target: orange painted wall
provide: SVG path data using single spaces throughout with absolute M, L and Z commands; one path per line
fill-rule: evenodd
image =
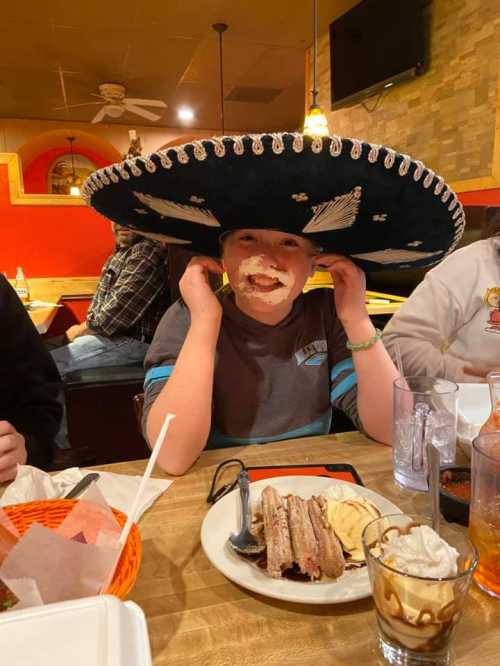
M 60 156 L 68 153 L 68 149 L 59 147 L 47 151 L 36 157 L 23 171 L 24 191 L 27 193 L 48 193 L 47 186 L 47 177 L 49 169 L 55 159 Z M 96 152 L 86 149 L 80 149 L 74 153 L 81 154 L 88 158 L 99 168 L 106 166 L 110 163 Z
M 86 206 L 45 206 L 11 205 L 8 186 L 7 165 L 0 165 L 0 272 L 6 271 L 9 277 L 14 277 L 16 266 L 22 266 L 27 277 L 78 276 L 90 276 L 99 275 L 102 265 L 113 249 L 114 244 L 109 222 Z
M 458 198 L 463 205 L 472 206 L 500 206 L 500 188 L 496 188 L 492 189 L 470 192 L 463 192 L 458 194 Z

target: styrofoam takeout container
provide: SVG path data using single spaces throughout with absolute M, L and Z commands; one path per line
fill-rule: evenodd
M 106 595 L 50 604 L 17 611 L 13 610 L 0 614 L 0 627 L 1 663 L 10 666 L 96 666 L 151 666 L 152 662 L 146 623 L 142 610 L 133 602 L 123 602 L 115 597 Z

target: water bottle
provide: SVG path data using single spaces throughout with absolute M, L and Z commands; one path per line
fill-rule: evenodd
M 17 266 L 17 271 L 16 275 L 14 288 L 18 296 L 23 304 L 29 303 L 30 298 L 29 291 L 29 287 L 22 268 Z

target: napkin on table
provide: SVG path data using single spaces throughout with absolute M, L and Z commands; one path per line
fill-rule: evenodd
M 75 467 L 67 469 L 52 476 L 35 467 L 26 465 L 19 466 L 16 478 L 7 488 L 0 501 L 0 507 L 3 506 L 36 500 L 60 498 L 72 489 L 88 472 Z M 96 483 L 109 505 L 123 512 L 127 515 L 137 492 L 142 477 L 97 471 L 101 475 Z M 164 479 L 150 479 L 147 484 L 138 508 L 137 522 L 142 515 L 165 490 L 170 486 L 173 481 Z

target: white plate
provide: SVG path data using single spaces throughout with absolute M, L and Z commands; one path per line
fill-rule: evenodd
M 489 416 L 491 411 L 491 404 L 488 384 L 484 383 L 459 383 L 457 434 L 459 442 L 463 445 L 463 449 L 470 458 L 472 442 L 479 433 L 481 426 L 485 423 Z
M 234 552 L 227 542 L 230 533 L 238 531 L 240 523 L 240 508 L 239 491 L 235 490 L 221 499 L 208 511 L 201 528 L 201 543 L 206 555 L 214 567 L 230 580 L 254 592 L 274 598 L 292 602 L 315 604 L 326 604 L 346 602 L 370 596 L 371 590 L 366 567 L 348 571 L 335 581 L 321 582 L 301 582 L 284 579 L 273 579 L 251 562 L 246 561 Z M 371 500 L 383 514 L 401 513 L 400 509 L 380 495 L 366 488 L 329 478 L 308 476 L 287 476 L 258 481 L 250 485 L 250 493 L 252 508 L 256 506 L 263 488 L 271 484 L 282 496 L 291 493 L 307 499 L 314 495 L 324 494 L 328 488 L 335 486 L 347 486 L 354 489 L 356 493 Z

